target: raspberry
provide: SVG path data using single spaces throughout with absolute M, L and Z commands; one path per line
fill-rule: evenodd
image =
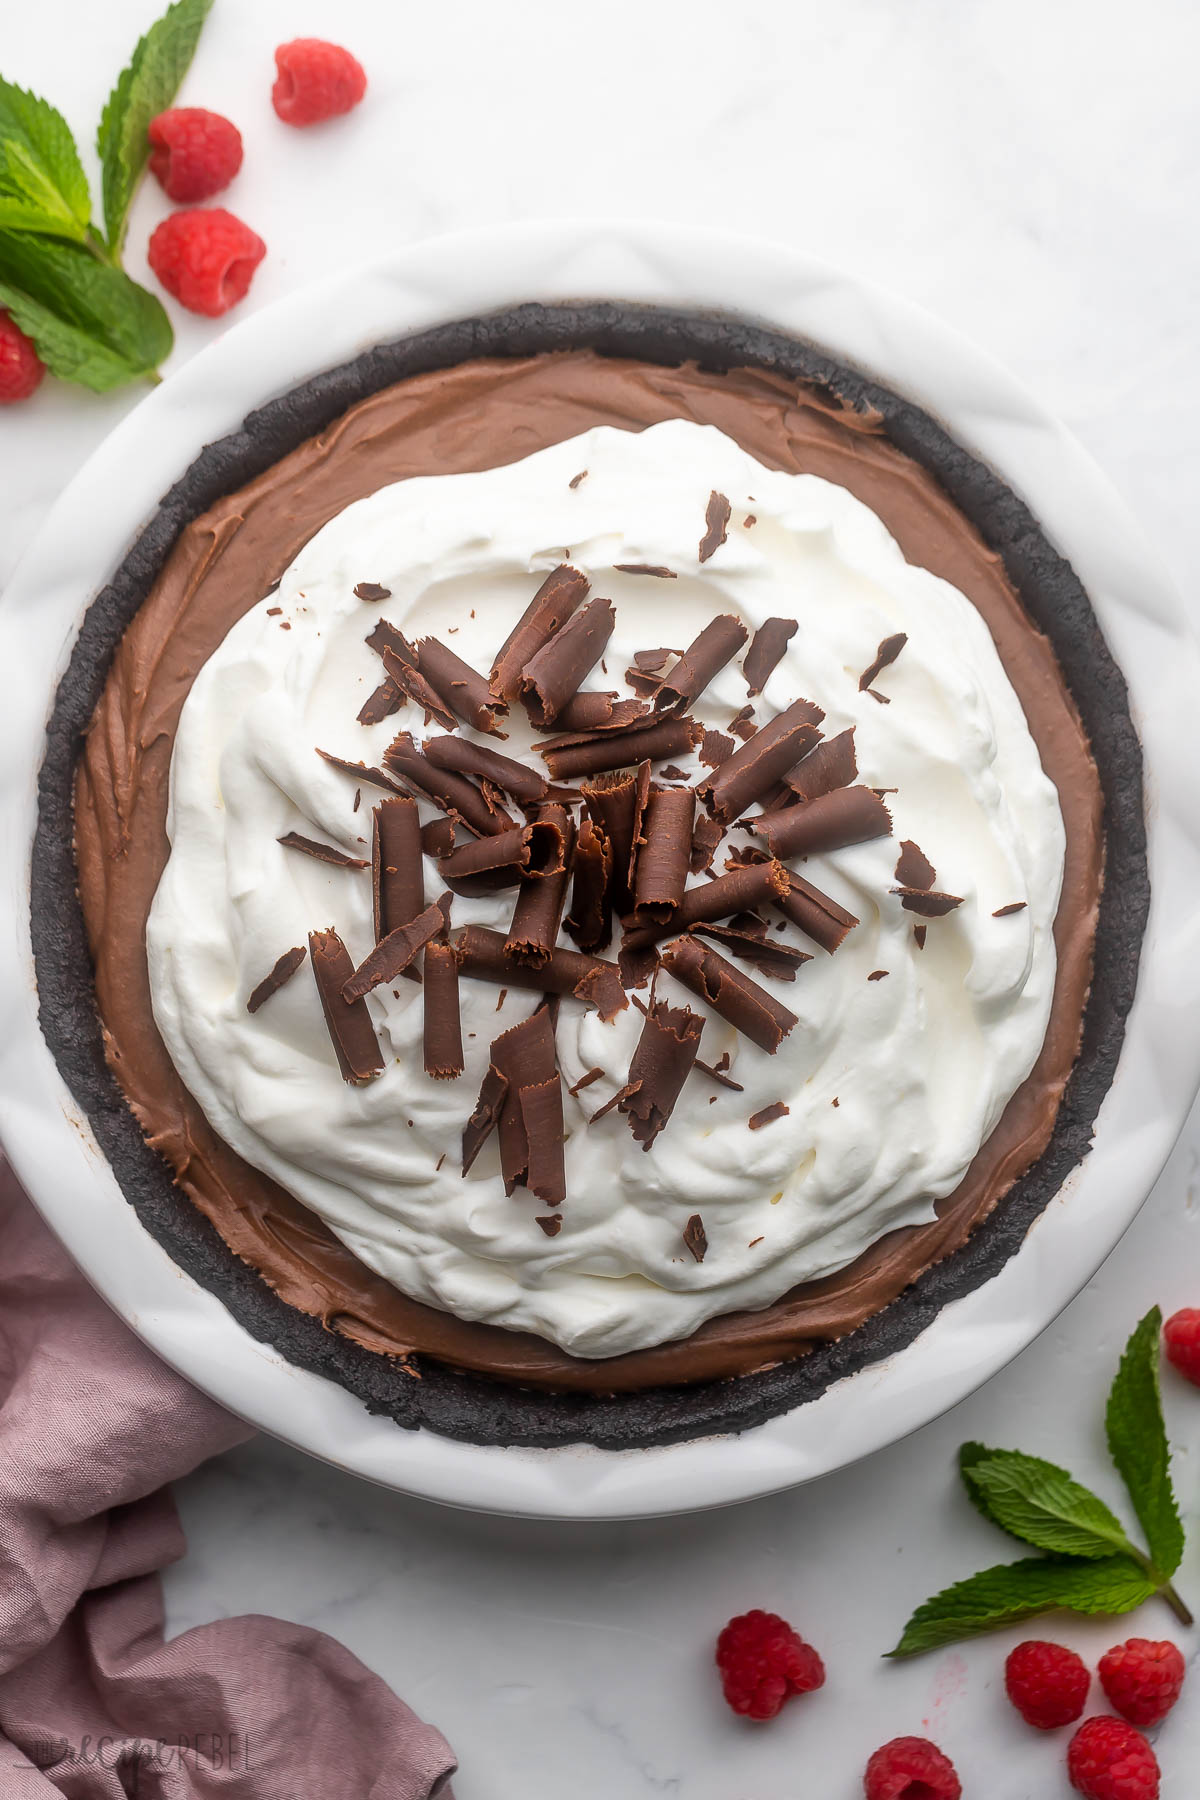
M 721 1672 L 725 1699 L 735 1712 L 761 1721 L 776 1716 L 790 1694 L 801 1694 L 822 1687 L 826 1675 L 820 1655 L 800 1638 L 781 1617 L 758 1609 L 731 1619 L 718 1636 L 715 1659 Z
M 1111 1717 L 1096 1717 L 1086 1721 L 1073 1736 L 1068 1751 L 1068 1771 L 1072 1785 L 1088 1800 L 1158 1800 L 1160 1771 L 1155 1755 L 1144 1737 L 1129 1724 Z
M 279 118 L 290 125 L 304 127 L 350 111 L 363 97 L 366 86 L 366 75 L 358 61 L 344 48 L 316 38 L 301 38 L 278 47 L 274 53 L 278 74 L 272 89 L 272 103 Z
M 8 404 L 23 400 L 32 395 L 44 377 L 45 368 L 38 355 L 32 340 L 20 329 L 8 313 L 0 311 L 0 404 Z
M 178 108 L 164 111 L 151 120 L 146 132 L 152 147 L 148 165 L 172 201 L 190 204 L 208 199 L 226 187 L 239 170 L 244 155 L 241 134 L 227 118 L 201 108 Z
M 866 1800 L 960 1800 L 962 1787 L 954 1767 L 943 1753 L 927 1739 L 915 1737 L 898 1737 L 874 1752 L 868 1763 L 863 1784 Z
M 222 209 L 195 208 L 174 212 L 159 224 L 151 238 L 148 251 L 149 264 L 164 287 L 189 310 L 216 318 L 245 296 L 254 271 L 267 249 L 261 238 L 234 215 Z
M 1165 1718 L 1179 1697 L 1185 1674 L 1185 1662 L 1175 1643 L 1134 1638 L 1111 1649 L 1100 1661 L 1098 1671 L 1102 1687 L 1113 1709 L 1131 1724 L 1143 1728 L 1157 1725 Z
M 1090 1674 L 1079 1656 L 1068 1648 L 1050 1642 L 1031 1640 L 1018 1645 L 1008 1656 L 1005 1667 L 1006 1690 L 1014 1707 L 1030 1725 L 1046 1731 L 1072 1723 L 1082 1715 L 1091 1681 Z
M 1195 1384 L 1200 1385 L 1200 1309 L 1186 1308 L 1175 1313 L 1164 1325 L 1164 1341 L 1167 1358 L 1178 1371 Z

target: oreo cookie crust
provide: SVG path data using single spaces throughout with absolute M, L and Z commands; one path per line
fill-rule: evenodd
M 995 1274 L 1019 1247 L 1026 1230 L 1089 1148 L 1092 1124 L 1118 1060 L 1148 907 L 1140 754 L 1124 687 L 1078 579 L 1048 543 L 1023 503 L 918 408 L 796 340 L 731 320 L 604 304 L 574 307 L 528 306 L 447 326 L 370 351 L 252 414 L 240 431 L 206 449 L 165 499 L 110 584 L 90 606 L 50 721 L 33 864 L 33 936 L 44 1034 L 133 1206 L 174 1259 L 223 1300 L 244 1327 L 299 1365 L 327 1375 L 400 1424 L 480 1443 L 551 1445 L 582 1441 L 608 1448 L 636 1448 L 747 1428 L 819 1395 L 831 1382 L 911 1343 L 943 1305 Z M 896 1301 L 841 1340 L 759 1373 L 700 1385 L 612 1396 L 548 1394 L 462 1374 L 429 1358 L 414 1358 L 419 1380 L 400 1363 L 369 1352 L 280 1301 L 263 1279 L 238 1259 L 174 1183 L 168 1166 L 148 1147 L 104 1060 L 72 850 L 72 777 L 80 737 L 97 703 L 115 646 L 144 599 L 181 529 L 220 497 L 244 485 L 361 399 L 400 380 L 481 356 L 516 356 L 583 347 L 657 364 L 694 360 L 710 371 L 748 366 L 825 387 L 843 400 L 881 413 L 891 442 L 931 472 L 1002 560 L 1032 620 L 1050 638 L 1092 744 L 1106 799 L 1107 872 L 1095 945 L 1095 969 L 1080 1051 L 1048 1149 L 962 1249 L 927 1271 Z

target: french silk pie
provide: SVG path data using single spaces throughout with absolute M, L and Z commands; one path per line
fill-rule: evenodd
M 940 1305 L 998 1268 L 1086 1147 L 1132 993 L 1144 906 L 1139 758 L 1121 683 L 1078 584 L 1013 495 L 912 405 L 767 332 L 583 309 L 480 329 L 374 354 L 267 410 L 196 466 L 91 613 L 51 731 L 34 902 L 45 1029 L 144 1220 L 258 1334 L 398 1419 L 485 1441 L 643 1444 L 754 1423 L 908 1340 Z M 49 893 L 52 859 L 73 855 L 77 894 Z

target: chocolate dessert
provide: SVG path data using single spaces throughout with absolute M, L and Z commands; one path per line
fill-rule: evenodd
M 1016 498 L 917 409 L 793 342 L 732 325 L 587 308 L 524 312 L 383 349 L 299 392 L 202 457 L 89 614 L 52 723 L 35 871 L 34 920 L 45 1031 L 140 1216 L 253 1330 L 398 1419 L 478 1441 L 639 1445 L 749 1426 L 910 1340 L 941 1305 L 999 1268 L 1080 1155 L 1118 1054 L 1146 909 L 1139 752 L 1122 687 L 1078 584 Z

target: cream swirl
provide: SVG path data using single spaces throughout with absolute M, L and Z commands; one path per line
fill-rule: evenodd
M 767 1305 L 799 1282 L 840 1269 L 888 1229 L 922 1222 L 957 1184 L 1041 1049 L 1055 977 L 1053 934 L 1065 849 L 1059 805 L 981 616 L 955 587 L 908 563 L 879 519 L 844 490 L 814 476 L 771 473 L 717 430 L 678 421 L 634 433 L 603 427 L 499 469 L 401 481 L 347 508 L 309 541 L 274 594 L 244 615 L 198 675 L 184 708 L 172 761 L 169 859 L 151 908 L 147 944 L 155 1018 L 179 1073 L 225 1141 L 305 1202 L 366 1263 L 411 1296 L 464 1317 L 540 1334 L 580 1357 L 604 1357 L 686 1336 L 714 1314 Z M 728 1054 L 738 1093 L 693 1073 L 658 1141 L 644 1153 L 619 1112 L 588 1121 L 622 1083 L 642 1024 L 632 1007 L 607 1026 L 572 1000 L 561 1005 L 557 1041 L 565 1086 L 599 1066 L 606 1074 L 565 1102 L 567 1197 L 560 1234 L 546 1238 L 523 1189 L 506 1198 L 493 1143 L 462 1178 L 458 1145 L 496 1034 L 529 1013 L 535 996 L 462 980 L 465 1075 L 434 1084 L 423 1074 L 421 989 L 405 981 L 368 999 L 389 1064 L 365 1089 L 342 1083 L 307 968 L 252 1016 L 245 998 L 282 951 L 334 923 L 357 961 L 372 945 L 370 878 L 281 849 L 276 839 L 292 829 L 363 854 L 373 797 L 317 757 L 314 746 L 375 763 L 399 724 L 422 734 L 416 709 L 366 728 L 354 716 L 381 672 L 363 637 L 381 610 L 409 636 L 433 631 L 484 672 L 539 579 L 566 559 L 616 604 L 617 626 L 593 684 L 614 688 L 636 649 L 689 642 L 717 611 L 737 614 L 751 631 L 772 615 L 797 619 L 799 628 L 755 705 L 760 724 L 801 694 L 823 707 L 827 735 L 854 725 L 861 781 L 888 789 L 896 835 L 809 859 L 803 872 L 861 921 L 833 957 L 817 949 L 790 985 L 756 973 L 800 1022 L 771 1057 L 665 976 L 659 992 L 704 1013 L 703 1060 Z M 962 906 L 930 924 L 924 951 L 891 887 L 900 838 L 915 839 Z M 738 660 L 718 674 L 695 710 L 720 728 L 747 703 Z M 716 488 L 733 502 L 727 542 L 699 563 L 706 500 Z M 455 920 L 507 928 L 512 892 L 455 902 Z M 904 653 L 877 681 L 887 706 L 857 686 L 881 639 L 906 632 Z M 682 1243 L 683 1225 L 699 1210 L 710 1248 L 698 1265 Z M 778 1100 L 788 1115 L 752 1133 L 747 1118 Z M 614 564 L 666 565 L 675 581 L 618 572 Z M 382 610 L 353 595 L 362 580 L 391 590 Z M 530 738 L 514 723 L 505 754 L 531 757 Z

